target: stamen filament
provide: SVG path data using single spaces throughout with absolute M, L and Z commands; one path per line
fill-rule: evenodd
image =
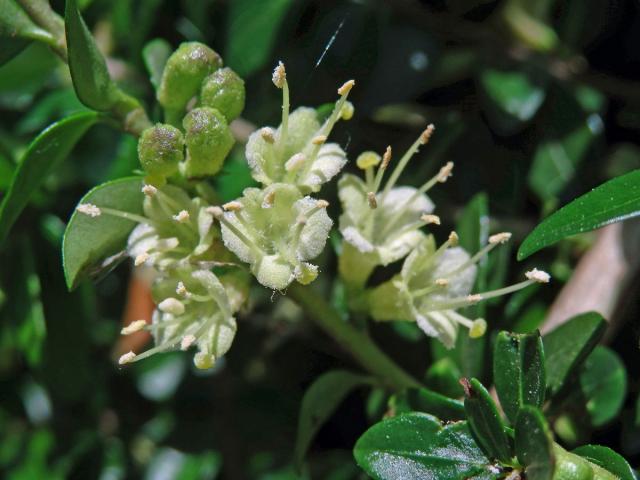
M 140 223 L 147 224 L 152 224 L 151 220 L 145 217 L 135 214 L 129 212 L 125 212 L 114 209 L 101 207 L 102 213 Z
M 455 297 L 446 302 L 429 304 L 426 311 L 451 310 L 462 307 L 469 306 L 484 300 L 497 297 L 515 292 L 535 283 L 537 283 L 533 280 L 526 280 L 516 284 L 502 288 L 477 294 L 469 295 L 465 297 Z

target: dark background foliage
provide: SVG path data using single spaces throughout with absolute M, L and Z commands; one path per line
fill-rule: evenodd
M 438 128 L 431 144 L 420 153 L 403 179 L 418 185 L 448 159 L 456 163 L 455 177 L 432 193 L 447 232 L 461 219 L 464 206 L 482 191 L 488 196 L 492 231 L 514 231 L 514 246 L 549 212 L 606 180 L 640 166 L 640 4 L 633 0 L 547 0 L 536 2 L 530 13 L 547 29 L 531 40 L 518 35 L 506 6 L 520 2 L 476 0 L 403 1 L 211 0 L 85 0 L 83 14 L 106 54 L 112 74 L 124 88 L 153 106 L 152 89 L 142 63 L 141 49 L 151 38 L 162 37 L 175 46 L 186 40 L 203 41 L 222 53 L 226 63 L 245 77 L 248 95 L 243 118 L 255 125 L 278 124 L 280 97 L 271 83 L 271 70 L 279 58 L 286 63 L 294 105 L 320 105 L 334 100 L 336 87 L 351 77 L 358 82 L 351 98 L 357 114 L 336 133 L 352 160 L 363 150 L 383 151 L 388 143 L 399 153 L 432 121 Z M 316 376 L 332 367 L 355 366 L 345 353 L 311 325 L 288 299 L 255 287 L 252 311 L 240 318 L 238 334 L 230 353 L 213 372 L 197 373 L 184 353 L 160 355 L 123 370 L 114 365 L 112 353 L 127 296 L 129 268 L 123 265 L 97 285 L 84 284 L 72 294 L 65 290 L 59 251 L 63 227 L 79 198 L 94 184 L 128 174 L 137 167 L 135 139 L 99 125 L 84 138 L 63 165 L 53 173 L 20 218 L 0 251 L 0 469 L 11 478 L 250 478 L 273 479 L 297 478 L 291 463 L 299 405 L 305 389 Z M 6 189 L 17 159 L 37 133 L 53 121 L 84 108 L 75 97 L 66 68 L 43 46 L 32 44 L 0 68 L 0 195 Z M 565 241 L 519 264 L 509 249 L 494 258 L 489 282 L 518 278 L 532 264 L 547 266 L 555 278 L 551 287 L 490 305 L 485 315 L 491 326 L 525 332 L 535 329 L 593 236 L 585 235 Z M 356 438 L 387 409 L 383 391 L 353 393 L 321 431 L 311 450 L 308 475 L 313 478 L 346 479 L 361 476 L 350 453 Z M 602 427 L 575 426 L 582 436 L 615 448 L 637 465 L 640 460 L 640 429 L 637 381 L 631 380 L 621 414 Z M 370 330 L 381 346 L 417 377 L 423 377 L 427 366 L 443 354 L 410 325 L 373 325 Z M 618 329 L 609 341 L 623 359 L 630 379 L 638 379 L 638 305 L 636 288 L 614 318 Z M 215 182 L 222 195 L 231 200 L 251 181 L 239 146 Z M 341 304 L 340 289 L 333 284 L 335 257 L 328 247 L 319 281 L 336 306 Z M 490 369 L 483 365 L 481 351 L 475 374 L 490 384 Z M 375 273 L 374 282 L 390 277 L 390 269 Z M 340 214 L 335 200 L 330 208 L 334 219 Z M 62 13 L 63 1 L 53 1 L 55 10 Z M 554 42 L 554 49 L 545 49 L 543 40 Z

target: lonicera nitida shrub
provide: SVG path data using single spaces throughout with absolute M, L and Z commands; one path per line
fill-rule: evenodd
M 107 274 L 118 262 L 127 261 L 150 280 L 154 309 L 150 323 L 140 318 L 122 327 L 124 337 L 142 331 L 150 332 L 154 346 L 142 351 L 128 351 L 118 358 L 119 369 L 174 349 L 184 351 L 198 370 L 216 369 L 242 331 L 242 317 L 251 310 L 256 288 L 291 299 L 361 365 L 366 374 L 335 369 L 321 376 L 309 387 L 301 405 L 294 461 L 302 472 L 306 453 L 320 427 L 353 390 L 363 387 L 384 399 L 371 427 L 358 438 L 353 451 L 356 463 L 372 478 L 501 479 L 635 479 L 635 473 L 623 457 L 605 446 L 580 444 L 576 424 L 580 411 L 595 428 L 618 414 L 627 378 L 614 352 L 597 344 L 604 334 L 604 319 L 594 312 L 578 316 L 547 334 L 506 332 L 482 314 L 482 303 L 552 281 L 546 271 L 530 268 L 519 282 L 506 286 L 478 281 L 494 263 L 487 260 L 492 251 L 511 241 L 511 232 L 489 233 L 481 243 L 459 231 L 441 235 L 446 221 L 431 196 L 432 188 L 446 191 L 448 179 L 455 173 L 453 161 L 443 162 L 434 176 L 404 185 L 405 173 L 420 151 L 429 154 L 430 141 L 440 130 L 428 123 L 405 152 L 391 145 L 383 151 L 352 152 L 333 139 L 336 129 L 347 129 L 358 107 L 347 99 L 357 83 L 345 77 L 336 84 L 337 99 L 328 106 L 292 106 L 290 95 L 297 82 L 278 61 L 270 80 L 283 97 L 278 125 L 255 128 L 244 144 L 244 159 L 255 185 L 245 188 L 237 198 L 223 202 L 214 185 L 237 142 L 232 123 L 242 115 L 246 99 L 246 83 L 215 50 L 198 41 L 183 42 L 174 51 L 149 43 L 148 68 L 157 101 L 150 109 L 116 85 L 75 1 L 66 1 L 64 23 L 52 10 L 39 10 L 51 21 L 43 23 L 23 2 L 3 2 L 1 32 L 46 43 L 68 66 L 75 93 L 87 109 L 57 122 L 37 137 L 16 169 L 0 210 L 0 238 L 5 237 L 31 196 L 55 164 L 62 161 L 89 128 L 99 122 L 121 129 L 136 138 L 138 166 L 130 175 L 95 186 L 80 199 L 65 228 L 62 251 L 64 273 L 68 290 Z M 465 378 L 444 356 L 430 367 L 425 379 L 414 378 L 378 347 L 362 327 L 362 321 L 391 322 L 398 330 L 413 324 L 443 352 L 456 349 L 461 342 L 492 342 L 493 372 L 488 378 Z M 520 246 L 520 259 L 564 237 L 638 214 L 637 171 L 610 181 L 545 220 Z M 335 252 L 342 307 L 312 286 L 324 276 L 321 259 L 330 243 Z M 608 204 L 587 219 L 582 212 L 604 202 Z M 381 281 L 373 280 L 382 268 L 393 271 Z M 337 189 L 337 202 L 326 192 L 332 183 Z M 348 164 L 355 165 L 354 174 L 343 171 Z

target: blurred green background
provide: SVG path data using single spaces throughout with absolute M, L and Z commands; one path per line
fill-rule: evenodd
M 353 120 L 340 126 L 336 136 L 352 160 L 363 150 L 383 151 L 388 143 L 399 153 L 432 121 L 438 132 L 403 177 L 418 185 L 448 159 L 456 163 L 455 177 L 432 193 L 447 232 L 475 212 L 489 210 L 491 231 L 512 230 L 516 246 L 545 215 L 604 181 L 640 166 L 640 4 L 633 0 L 435 0 L 431 1 L 233 0 L 85 0 L 83 14 L 109 60 L 110 72 L 124 88 L 152 105 L 152 89 L 142 62 L 141 49 L 151 39 L 161 37 L 175 46 L 186 40 L 204 41 L 222 54 L 226 63 L 246 79 L 247 105 L 243 118 L 257 126 L 278 124 L 281 97 L 271 83 L 271 70 L 279 59 L 286 63 L 293 104 L 317 106 L 334 100 L 336 87 L 352 77 L 358 82 L 350 98 L 357 108 Z M 129 266 L 123 265 L 97 285 L 84 284 L 72 294 L 65 291 L 59 250 L 64 226 L 79 198 L 95 184 L 125 175 L 137 168 L 136 139 L 100 125 L 90 131 L 62 166 L 53 173 L 20 218 L 0 252 L 0 470 L 6 478 L 288 479 L 297 477 L 291 464 L 299 404 L 305 389 L 318 374 L 337 366 L 355 366 L 339 347 L 312 326 L 290 300 L 255 287 L 251 311 L 240 317 L 238 334 L 230 353 L 212 372 L 202 373 L 192 369 L 189 355 L 174 353 L 155 357 L 121 370 L 111 358 L 126 300 Z M 7 187 L 17 160 L 37 133 L 57 119 L 84 108 L 74 95 L 67 68 L 45 47 L 31 43 L 0 67 L 0 196 Z M 532 263 L 549 269 L 556 281 L 544 291 L 532 289 L 489 306 L 486 317 L 491 325 L 518 331 L 534 330 L 593 236 L 585 235 L 565 241 L 519 264 L 508 247 L 492 259 L 488 285 L 514 279 Z M 362 477 L 351 457 L 354 440 L 386 410 L 384 392 L 352 394 L 317 437 L 310 455 L 308 477 L 338 480 Z M 424 377 L 426 366 L 443 355 L 412 325 L 372 325 L 372 334 L 387 351 L 417 377 Z M 631 379 L 622 413 L 604 426 L 583 432 L 589 438 L 617 449 L 636 465 L 640 460 L 640 415 L 635 404 L 640 385 Z M 638 379 L 637 344 L 639 307 L 636 281 L 630 302 L 617 314 L 620 327 L 612 343 L 633 379 Z M 215 184 L 225 199 L 233 199 L 252 182 L 239 144 Z M 337 307 L 342 305 L 340 284 L 333 284 L 335 255 L 328 247 L 318 282 Z M 474 361 L 477 375 L 488 378 L 481 359 L 456 358 L 463 372 Z M 328 188 L 333 219 L 339 217 L 334 185 Z M 389 277 L 389 271 L 379 271 L 373 281 Z M 63 12 L 63 1 L 53 1 L 56 12 Z

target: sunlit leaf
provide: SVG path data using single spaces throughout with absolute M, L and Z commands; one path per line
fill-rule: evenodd
M 71 290 L 75 288 L 81 280 L 98 274 L 105 268 L 109 268 L 112 263 L 113 256 L 122 251 L 125 246 L 128 235 L 136 225 L 134 221 L 105 214 L 93 217 L 74 211 L 66 229 L 63 242 L 63 263 L 67 287 Z M 135 214 L 141 214 L 143 201 L 142 180 L 139 176 L 112 181 L 98 186 L 91 190 L 80 200 L 79 204 L 86 203 L 96 205 L 100 208 L 109 208 Z

